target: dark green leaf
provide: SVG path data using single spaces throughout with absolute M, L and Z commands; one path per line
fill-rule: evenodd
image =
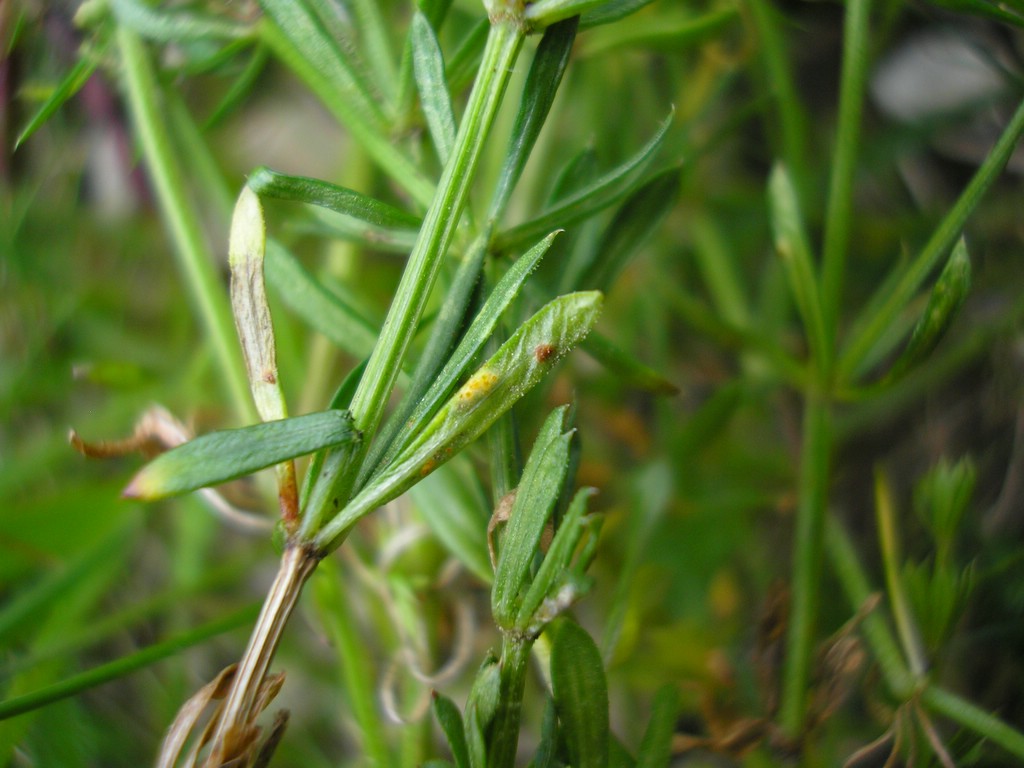
M 559 494 L 568 464 L 570 433 L 563 433 L 567 405 L 554 410 L 545 421 L 537 437 L 523 472 L 499 551 L 491 599 L 494 618 L 499 627 L 506 629 L 516 628 L 516 617 L 522 597 L 521 593 L 529 578 L 531 565 L 536 554 L 543 531 Z
M 456 768 L 470 768 L 468 749 L 461 714 L 455 704 L 448 698 L 434 691 L 433 698 L 433 707 L 434 713 L 446 737 L 454 759 Z
M 581 28 L 585 29 L 617 21 L 641 9 L 654 0 L 609 0 L 606 3 L 583 14 L 580 21 Z
M 541 28 L 600 7 L 609 1 L 607 0 L 538 0 L 527 5 L 524 16 L 532 24 Z
M 550 247 L 557 233 L 550 234 L 516 261 L 497 284 L 465 333 L 458 346 L 448 359 L 441 371 L 429 377 L 433 381 L 428 390 L 417 397 L 415 407 L 403 420 L 404 430 L 394 442 L 394 451 L 405 447 L 414 437 L 414 431 L 424 420 L 432 417 L 443 400 L 450 395 L 459 379 L 465 376 L 488 340 L 492 338 L 498 323 L 507 308 L 520 292 L 523 285 Z
M 502 215 L 514 188 L 520 177 L 545 121 L 566 69 L 575 38 L 579 18 L 571 18 L 549 27 L 545 32 L 535 54 L 523 91 L 504 164 L 497 183 L 487 219 L 493 222 Z
M 444 59 L 434 31 L 426 17 L 418 11 L 413 18 L 410 30 L 413 68 L 426 123 L 442 166 L 447 164 L 455 142 L 456 130 L 455 120 L 445 74 Z
M 803 323 L 813 358 L 821 365 L 827 364 L 829 354 L 817 277 L 811 254 L 811 250 L 794 184 L 786 168 L 780 164 L 773 169 L 769 182 L 769 199 L 771 211 L 775 248 L 785 270 L 793 297 Z
M 367 240 L 386 239 L 391 230 L 415 235 L 420 225 L 420 219 L 380 201 L 347 188 L 317 179 L 282 174 L 265 167 L 259 167 L 248 178 L 248 186 L 261 197 L 308 204 L 323 207 L 370 226 L 365 236 Z
M 471 82 L 482 55 L 490 26 L 489 20 L 484 18 L 469 30 L 455 50 L 449 61 L 446 69 L 449 88 L 452 92 L 458 92 Z
M 495 237 L 494 246 L 497 250 L 512 250 L 523 243 L 534 241 L 545 233 L 587 217 L 610 205 L 641 186 L 644 182 L 640 177 L 653 158 L 665 137 L 672 117 L 664 121 L 650 141 L 635 155 L 627 161 L 551 207 L 539 217 L 502 232 Z
M 549 303 L 519 328 L 513 336 L 474 374 L 400 453 L 365 485 L 343 511 L 328 523 L 317 537 L 317 546 L 328 551 L 333 541 L 364 515 L 402 493 L 481 434 L 544 376 L 558 360 L 582 339 L 596 321 L 601 305 L 601 295 L 595 291 L 561 297 Z
M 237 108 L 252 91 L 264 69 L 268 58 L 268 51 L 265 45 L 259 44 L 255 48 L 244 69 L 234 80 L 228 90 L 210 114 L 203 122 L 203 131 L 209 130 L 217 125 Z
M 536 635 L 549 622 L 572 605 L 580 595 L 565 579 L 578 545 L 586 529 L 583 517 L 586 510 L 587 500 L 597 492 L 592 488 L 582 488 L 575 495 L 547 551 L 534 579 L 522 599 L 515 622 L 517 628 Z
M 562 292 L 584 288 L 607 291 L 628 262 L 658 227 L 675 202 L 678 194 L 681 172 L 680 168 L 672 168 L 658 174 L 627 198 L 603 233 L 596 249 L 589 251 L 587 259 L 574 259 L 563 274 Z
M 554 628 L 551 655 L 551 682 L 562 731 L 569 754 L 569 761 L 573 768 L 607 768 L 609 760 L 609 723 L 607 686 L 601 656 L 594 642 L 583 628 L 569 620 L 561 620 Z
M 350 414 L 338 409 L 206 434 L 162 454 L 145 466 L 133 479 L 123 493 L 127 497 L 152 500 L 183 493 L 237 478 L 284 461 L 328 447 L 357 441 L 360 434 L 353 428 Z
M 671 396 L 679 393 L 679 388 L 653 369 L 637 360 L 634 356 L 617 346 L 606 337 L 595 332 L 587 336 L 581 347 L 610 372 L 617 377 L 624 386 L 635 387 L 659 395 Z
M 26 140 L 42 125 L 69 99 L 75 95 L 88 80 L 96 69 L 102 56 L 104 46 L 88 55 L 82 54 L 72 69 L 64 78 L 44 102 L 15 140 L 14 149 L 16 149 Z
M 366 365 L 365 358 L 359 365 L 350 370 L 335 393 L 328 408 L 347 411 Z M 324 469 L 325 460 L 331 452 L 329 449 L 315 453 L 307 469 L 300 500 L 300 509 L 305 508 L 314 484 L 324 471 L 331 471 Z
M 971 265 L 965 242 L 960 238 L 932 291 L 926 308 L 914 329 L 908 345 L 886 376 L 886 380 L 895 380 L 927 358 L 939 343 L 958 314 L 970 289 L 971 279 Z
M 679 708 L 679 694 L 674 684 L 666 684 L 656 692 L 652 706 L 651 718 L 642 740 L 637 757 L 637 768 L 667 768 L 671 757 L 671 743 L 676 723 L 676 719 Z

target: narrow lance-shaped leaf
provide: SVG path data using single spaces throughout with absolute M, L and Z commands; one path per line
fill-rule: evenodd
M 554 299 L 520 327 L 480 369 L 470 377 L 414 440 L 405 448 L 364 487 L 341 513 L 324 526 L 315 543 L 323 551 L 329 551 L 333 542 L 360 518 L 403 492 L 481 434 L 542 378 L 553 365 L 585 336 L 596 321 L 601 308 L 602 296 L 597 292 L 582 292 Z
M 444 60 L 439 43 L 427 18 L 418 11 L 413 18 L 410 31 L 411 37 L 413 67 L 421 104 L 428 129 L 442 165 L 446 165 L 454 147 L 456 132 L 455 120 L 445 74 Z
M 958 314 L 970 289 L 971 279 L 971 265 L 965 242 L 960 238 L 933 289 L 925 310 L 914 329 L 910 340 L 905 350 L 886 376 L 887 381 L 895 380 L 924 360 L 934 349 L 943 337 Z
M 601 656 L 594 642 L 583 628 L 570 620 L 564 620 L 555 626 L 551 657 L 551 676 L 554 698 L 569 756 L 569 764 L 576 768 L 607 768 L 609 752 L 609 723 L 607 686 Z
M 803 323 L 813 358 L 819 366 L 827 366 L 829 356 L 823 315 L 815 270 L 794 184 L 785 167 L 780 164 L 773 169 L 769 182 L 769 197 L 775 246 L 786 273 L 795 302 Z
M 245 361 L 250 387 L 258 413 L 264 422 L 287 418 L 287 407 L 278 376 L 274 329 L 265 291 L 263 268 L 266 242 L 265 225 L 261 206 L 255 192 L 244 186 L 237 202 L 232 219 L 229 241 L 230 289 L 233 314 Z M 283 519 L 290 522 L 298 517 L 298 492 L 294 462 L 287 459 L 276 466 L 278 493 Z
M 445 735 L 453 756 L 456 768 L 470 768 L 468 747 L 462 717 L 456 705 L 448 698 L 435 692 L 433 696 L 433 707 L 434 713 Z
M 338 410 L 331 410 L 287 419 L 209 433 L 160 455 L 138 472 L 124 492 L 125 497 L 153 500 L 187 492 L 247 475 L 259 470 L 327 447 L 339 445 L 359 440 L 359 433 L 353 427 L 350 413 Z
M 575 551 L 586 530 L 584 516 L 588 499 L 596 492 L 594 488 L 581 488 L 574 497 L 546 553 L 533 581 L 521 600 L 515 622 L 517 628 L 537 635 L 545 624 L 570 607 L 580 595 L 579 590 L 565 579 L 569 571 Z
M 318 179 L 282 174 L 265 167 L 259 167 L 248 178 L 248 186 L 260 196 L 293 202 L 298 202 L 323 207 L 365 223 L 379 230 L 418 230 L 420 219 L 383 202 L 353 190 Z
M 671 120 L 671 116 L 663 122 L 649 142 L 627 161 L 555 204 L 538 217 L 500 233 L 495 237 L 493 246 L 497 250 L 510 250 L 532 241 L 558 227 L 564 227 L 607 207 L 642 185 L 641 175 L 652 159 L 665 138 Z
M 216 16 L 200 14 L 189 11 L 158 9 L 138 0 L 113 0 L 113 8 L 119 22 L 143 36 L 159 42 L 180 42 L 194 40 L 223 39 L 230 40 L 242 38 L 250 34 L 253 30 L 245 25 Z
M 479 579 L 488 584 L 494 576 L 488 557 L 486 533 L 490 509 L 473 465 L 465 456 L 456 457 L 409 490 L 416 507 L 440 543 Z
M 563 432 L 567 406 L 554 409 L 542 425 L 524 469 L 509 516 L 497 564 L 491 597 L 492 611 L 496 624 L 505 631 L 516 628 L 516 616 L 521 591 L 526 583 L 546 523 L 550 516 L 562 486 L 568 464 L 570 433 Z
M 553 232 L 537 244 L 515 262 L 498 282 L 441 371 L 433 377 L 433 382 L 427 391 L 419 398 L 416 406 L 404 421 L 406 429 L 395 438 L 392 453 L 402 450 L 414 437 L 412 429 L 434 414 L 443 399 L 449 395 L 455 387 L 457 381 L 466 374 L 478 354 L 493 335 L 501 316 L 520 292 L 525 282 L 549 249 L 558 232 Z
M 592 9 L 583 14 L 581 20 L 581 28 L 588 28 L 611 23 L 619 20 L 641 9 L 654 0 L 609 0 L 601 6 Z
M 660 173 L 627 198 L 603 233 L 597 247 L 577 252 L 587 257 L 573 260 L 563 274 L 562 291 L 587 288 L 607 291 L 629 261 L 645 243 L 674 204 L 678 193 L 681 171 L 677 166 Z
M 567 66 L 578 26 L 578 18 L 572 18 L 552 26 L 546 30 L 536 51 L 523 91 L 505 160 L 494 194 L 487 219 L 493 222 L 502 215 L 514 188 L 520 177 L 548 114 Z
M 55 113 L 64 103 L 76 94 L 89 79 L 98 66 L 106 47 L 106 43 L 101 43 L 100 49 L 90 53 L 82 53 L 73 68 L 61 81 L 19 134 L 16 139 L 14 145 L 15 150 Z
M 625 386 L 635 387 L 659 395 L 671 396 L 679 393 L 679 387 L 652 368 L 643 363 L 601 334 L 592 333 L 584 341 L 582 347 L 584 351 L 602 365 Z
M 411 382 L 402 399 L 382 428 L 363 465 L 357 485 L 372 473 L 387 452 L 395 453 L 394 440 L 408 424 L 413 412 L 426 413 L 425 407 L 431 407 L 424 397 L 428 390 L 437 390 L 439 380 L 439 371 L 450 358 L 450 353 L 460 330 L 464 327 L 469 306 L 483 266 L 487 244 L 486 237 L 481 236 L 471 245 L 458 268 L 439 312 L 431 328 L 430 336 L 416 365 Z M 452 387 L 461 373 L 449 380 Z M 439 403 L 439 395 L 434 402 Z
M 666 684 L 656 692 L 651 709 L 651 717 L 641 743 L 637 757 L 636 768 L 667 768 L 671 758 L 671 743 L 679 707 L 679 695 L 673 684 Z

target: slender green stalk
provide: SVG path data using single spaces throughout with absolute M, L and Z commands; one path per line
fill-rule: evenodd
M 1024 759 L 1024 734 L 1006 723 L 953 693 L 935 685 L 929 685 L 924 678 L 917 678 L 908 670 L 892 632 L 878 611 L 873 611 L 864 617 L 863 630 L 888 687 L 898 699 L 909 700 L 915 696 L 931 711 L 941 714 L 999 745 L 1020 759 Z M 826 522 L 825 541 L 831 563 L 853 609 L 858 611 L 872 595 L 872 590 L 847 533 L 838 522 L 830 519 Z
M 491 726 L 491 737 L 487 764 L 489 768 L 512 768 L 515 764 L 520 726 L 522 701 L 523 697 L 531 644 L 523 638 L 506 634 L 503 638 L 502 646 L 500 678 L 500 690 L 498 708 Z
M 918 290 L 923 282 L 959 237 L 967 219 L 977 206 L 981 199 L 998 177 L 1024 131 L 1024 101 L 1022 101 L 1001 136 L 960 197 L 944 218 L 920 252 L 903 272 L 895 287 L 870 305 L 864 312 L 864 321 L 854 328 L 840 358 L 837 373 L 841 381 L 854 374 L 879 340 Z
M 922 676 L 927 670 L 927 661 L 918 630 L 913 618 L 908 597 L 899 573 L 899 545 L 894 505 L 887 479 L 879 469 L 876 474 L 875 499 L 881 551 L 888 593 L 896 623 L 897 631 L 912 672 L 915 676 Z
M 825 542 L 831 566 L 836 573 L 853 611 L 860 610 L 872 596 L 873 592 L 848 535 L 839 522 L 829 518 L 825 525 Z M 872 611 L 866 615 L 863 621 L 863 631 L 878 662 L 887 685 L 896 697 L 906 700 L 912 696 L 917 682 L 907 668 L 899 648 L 885 620 L 879 611 Z
M 921 701 L 930 709 L 947 717 L 999 745 L 1020 759 L 1024 760 L 1024 734 L 992 715 L 954 694 L 936 686 L 930 686 L 921 693 Z
M 428 210 L 379 338 L 351 406 L 352 415 L 368 441 L 376 429 L 396 378 L 407 348 L 415 331 L 428 295 L 433 286 L 443 258 L 453 238 L 483 146 L 509 80 L 524 37 L 522 27 L 513 23 L 499 23 L 492 26 L 479 71 L 480 78 L 475 85 L 458 133 L 453 156 L 444 171 L 436 194 Z
M 247 423 L 256 420 L 243 363 L 236 339 L 234 325 L 226 290 L 217 274 L 214 259 L 207 249 L 197 214 L 190 202 L 181 172 L 181 161 L 175 154 L 158 101 L 160 89 L 143 43 L 137 34 L 124 26 L 118 26 L 117 38 L 122 57 L 127 96 L 141 147 L 161 210 L 167 221 L 185 281 L 212 344 L 218 364 L 218 375 L 239 419 Z
M 331 641 L 340 665 L 340 674 L 349 705 L 362 733 L 362 750 L 370 763 L 383 768 L 393 763 L 377 708 L 376 692 L 369 668 L 365 662 L 366 647 L 357 631 L 346 589 L 341 588 L 343 578 L 335 562 L 328 560 L 319 565 L 321 572 L 312 584 L 317 610 Z
M 237 612 L 181 634 L 168 640 L 149 646 L 137 652 L 66 679 L 28 694 L 0 702 L 0 720 L 12 717 L 69 697 L 124 676 L 180 652 L 205 640 L 249 623 L 257 614 L 257 605 L 253 604 Z
M 813 650 L 821 571 L 823 528 L 826 516 L 831 444 L 830 439 L 831 414 L 829 406 L 822 396 L 811 392 L 805 405 L 799 476 L 799 504 L 797 512 L 795 545 L 792 578 L 792 601 L 787 639 L 780 717 L 781 725 L 790 737 L 797 738 L 802 730 L 806 713 L 807 691 Z
M 845 7 L 846 16 L 844 27 L 843 57 L 836 143 L 833 159 L 823 246 L 821 274 L 821 296 L 829 348 L 833 351 L 841 309 L 841 296 L 850 231 L 855 172 L 868 63 L 869 21 L 870 0 L 847 0 Z
M 791 172 L 802 201 L 805 197 L 804 192 L 808 178 L 806 156 L 808 145 L 808 121 L 804 107 L 798 95 L 790 62 L 793 58 L 788 54 L 779 23 L 779 17 L 772 4 L 766 0 L 748 0 L 747 4 L 758 36 L 770 88 L 778 104 L 779 129 L 784 162 Z
M 363 443 L 350 460 L 350 467 L 358 467 L 379 424 L 406 351 L 418 325 L 423 309 L 455 232 L 481 152 L 510 77 L 525 34 L 523 28 L 511 19 L 492 25 L 479 71 L 480 75 L 474 87 L 462 120 L 452 156 L 444 171 L 435 196 L 426 214 L 418 237 L 373 351 L 352 401 L 351 412 L 364 437 Z M 329 508 L 306 510 L 300 535 L 308 540 L 323 524 Z M 333 498 L 348 497 L 356 471 L 349 471 L 343 481 L 348 481 L 329 496 Z

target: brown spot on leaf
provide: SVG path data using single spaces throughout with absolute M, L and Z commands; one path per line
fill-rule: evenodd
M 535 348 L 534 353 L 536 360 L 540 363 L 546 362 L 555 355 L 556 351 L 557 351 L 555 347 L 549 344 L 540 344 Z

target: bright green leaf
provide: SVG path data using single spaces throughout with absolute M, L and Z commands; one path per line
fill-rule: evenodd
M 637 768 L 667 768 L 671 759 L 671 742 L 675 729 L 679 706 L 679 694 L 674 684 L 665 684 L 656 692 L 652 706 L 651 717 L 639 748 L 636 764 Z
M 433 698 L 433 709 L 435 716 L 445 735 L 455 761 L 456 768 L 470 768 L 468 748 L 461 714 L 452 700 L 434 691 Z
M 493 241 L 496 250 L 512 250 L 526 242 L 531 242 L 558 227 L 565 227 L 605 208 L 641 186 L 645 182 L 640 178 L 644 170 L 649 164 L 664 140 L 672 117 L 664 121 L 650 141 L 629 160 L 555 204 L 537 218 L 511 228 L 497 235 Z
M 502 215 L 513 190 L 521 175 L 546 119 L 564 74 L 575 39 L 578 19 L 573 18 L 549 27 L 545 32 L 537 49 L 524 87 L 504 163 L 497 183 L 488 215 L 488 221 L 494 221 Z
M 413 69 L 426 122 L 441 164 L 446 165 L 455 143 L 456 129 L 455 120 L 445 74 L 445 66 L 441 49 L 433 29 L 425 16 L 417 11 L 413 18 L 410 31 L 411 36 Z
M 426 427 L 363 487 L 344 510 L 325 525 L 315 541 L 321 550 L 329 550 L 334 541 L 359 519 L 384 503 L 398 496 L 481 434 L 544 376 L 556 362 L 585 336 L 599 316 L 602 298 L 598 292 L 584 292 L 561 297 L 549 303 L 519 328 L 481 368 L 469 378 Z
M 827 345 L 823 313 L 816 273 L 794 183 L 785 167 L 780 164 L 773 169 L 769 182 L 769 199 L 771 211 L 775 248 L 785 270 L 792 293 L 804 327 L 814 360 L 820 365 L 827 365 L 830 354 Z
M 962 237 L 958 242 L 931 292 L 927 306 L 915 327 L 907 347 L 887 374 L 886 379 L 890 381 L 895 380 L 919 364 L 935 349 L 957 316 L 970 289 L 971 279 L 971 265 L 965 242 Z
M 522 591 L 530 575 L 530 567 L 537 552 L 542 534 L 562 487 L 568 464 L 570 433 L 563 433 L 567 406 L 554 409 L 541 428 L 523 472 L 501 543 L 491 596 L 492 612 L 499 627 L 507 630 L 514 629 Z
M 353 428 L 350 413 L 338 410 L 331 410 L 287 419 L 209 433 L 161 454 L 138 472 L 124 492 L 125 497 L 153 500 L 187 492 L 240 477 L 275 464 L 326 448 L 356 441 L 360 434 Z
M 554 626 L 551 660 L 551 676 L 554 698 L 569 756 L 569 763 L 575 768 L 607 768 L 609 760 L 609 721 L 607 685 L 600 653 L 586 630 L 570 620 L 563 620 Z
M 26 140 L 58 110 L 66 101 L 75 95 L 90 78 L 100 62 L 106 45 L 102 45 L 99 49 L 88 55 L 82 54 L 72 69 L 62 80 L 40 107 L 17 137 L 14 144 L 15 150 Z
M 535 577 L 522 599 L 515 622 L 517 628 L 536 634 L 542 629 L 544 625 L 569 608 L 582 594 L 564 579 L 569 571 L 578 545 L 587 529 L 584 518 L 588 499 L 596 493 L 596 488 L 582 488 L 575 495 L 565 514 L 537 572 Z

